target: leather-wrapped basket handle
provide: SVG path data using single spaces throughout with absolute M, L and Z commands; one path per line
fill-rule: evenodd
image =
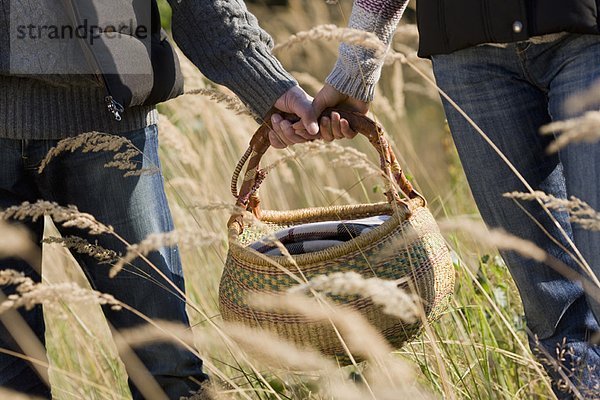
M 386 188 L 386 196 L 389 203 L 398 205 L 403 208 L 408 215 L 411 211 L 407 201 L 400 197 L 395 186 L 396 184 L 407 199 L 421 198 L 424 207 L 427 203 L 423 196 L 416 191 L 408 180 L 386 138 L 381 125 L 362 114 L 346 110 L 334 108 L 327 108 L 320 117 L 328 116 L 333 112 L 339 113 L 342 119 L 346 119 L 353 130 L 364 135 L 378 152 L 380 159 L 380 166 Z M 272 129 L 270 118 L 265 118 L 265 122 L 260 126 L 251 139 L 249 147 L 237 165 L 233 174 L 231 184 L 231 191 L 236 200 L 236 206 L 243 210 L 251 211 L 257 219 L 261 219 L 260 202 L 258 195 L 258 190 L 266 176 L 266 172 L 260 169 L 260 162 L 263 156 L 270 146 L 268 134 Z M 232 215 L 228 223 L 230 229 L 235 228 L 240 234 L 243 229 L 243 216 L 241 212 Z M 247 166 L 239 193 L 237 189 L 239 176 L 246 162 Z

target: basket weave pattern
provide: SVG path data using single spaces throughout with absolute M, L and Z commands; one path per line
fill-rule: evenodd
M 376 215 L 389 214 L 391 218 L 378 227 L 343 244 L 312 253 L 289 256 L 265 256 L 245 246 L 265 234 L 265 228 L 247 227 L 230 230 L 229 250 L 219 289 L 219 299 L 222 316 L 225 320 L 241 322 L 249 326 L 267 329 L 300 345 L 312 347 L 326 354 L 345 358 L 345 352 L 336 332 L 330 324 L 300 315 L 259 310 L 252 307 L 248 301 L 253 294 L 280 293 L 298 284 L 298 275 L 309 280 L 320 275 L 351 271 L 358 273 L 365 278 L 375 277 L 388 280 L 399 280 L 399 287 L 419 296 L 427 319 L 434 320 L 444 311 L 454 288 L 454 269 L 448 249 L 435 221 L 422 198 L 408 185 L 407 201 L 402 201 L 406 208 L 399 207 L 392 196 L 388 196 L 388 203 L 382 203 L 324 207 L 278 212 L 260 211 L 260 219 L 275 231 L 283 225 L 290 226 L 319 221 L 356 219 Z M 419 331 L 422 322 L 406 324 L 396 317 L 386 314 L 369 299 L 354 295 L 329 297 L 334 303 L 359 311 L 387 340 L 394 348 L 399 348 Z M 382 159 L 382 166 L 392 165 L 394 176 L 403 174 L 393 158 Z M 246 205 L 253 194 L 239 193 L 237 205 Z M 258 177 L 258 165 L 250 166 L 245 179 L 252 179 L 252 173 Z M 245 187 L 258 187 L 259 183 L 245 181 Z M 238 216 L 231 216 L 230 225 L 239 220 Z M 296 275 L 296 279 L 290 275 L 290 271 Z
M 395 215 L 381 226 L 362 236 L 364 247 L 354 241 L 346 243 L 355 250 L 344 251 L 342 256 L 332 255 L 332 250 L 337 253 L 340 249 L 330 249 L 298 256 L 292 256 L 305 277 L 309 280 L 319 275 L 337 272 L 354 271 L 365 277 L 375 277 L 392 280 L 407 278 L 400 286 L 419 295 L 428 318 L 432 320 L 438 317 L 445 308 L 454 286 L 454 269 L 444 240 L 430 212 L 424 207 L 418 205 L 409 219 L 402 221 Z M 253 294 L 276 293 L 298 284 L 291 276 L 239 242 L 231 241 L 230 248 L 219 290 L 221 312 L 224 319 L 237 321 L 255 327 L 265 328 L 301 345 L 315 347 L 325 354 L 343 356 L 344 350 L 333 328 L 319 321 L 312 321 L 300 315 L 265 312 L 253 309 L 246 301 Z M 359 298 L 355 296 L 335 296 L 334 302 L 360 311 L 396 349 L 418 332 L 420 323 L 407 325 L 397 318 L 385 314 L 367 298 Z M 296 268 L 287 257 L 269 257 L 283 267 L 293 272 Z M 341 215 L 342 219 L 352 219 L 354 215 Z M 329 215 L 328 211 L 325 207 L 322 214 Z M 302 220 L 295 220 L 297 224 L 306 223 Z

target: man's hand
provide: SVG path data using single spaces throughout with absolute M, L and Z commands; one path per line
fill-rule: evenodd
M 312 106 L 312 97 L 307 94 L 301 87 L 295 86 L 284 93 L 276 102 L 274 106 L 277 110 L 288 113 L 294 114 L 300 117 L 300 121 L 294 123 L 283 118 L 280 114 L 274 113 L 271 118 L 273 129 L 269 134 L 269 139 L 272 146 L 280 149 L 296 143 L 300 143 L 316 139 L 319 129 L 317 117 Z
M 329 84 L 325 84 L 316 96 L 313 102 L 314 113 L 318 116 L 328 107 L 337 107 L 348 110 L 357 112 L 366 115 L 369 109 L 369 103 L 358 100 L 342 93 Z M 320 121 L 320 137 L 327 142 L 333 141 L 334 139 L 351 138 L 355 137 L 357 133 L 351 129 L 347 120 L 341 119 L 340 114 L 333 112 L 330 117 L 323 117 Z

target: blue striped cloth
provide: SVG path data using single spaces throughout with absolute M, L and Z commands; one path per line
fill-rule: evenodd
M 275 238 L 271 236 L 266 236 L 255 242 L 249 245 L 249 247 L 259 252 L 267 255 L 282 256 L 281 250 L 275 245 L 274 238 L 282 243 L 291 255 L 315 252 L 322 250 L 341 244 L 370 231 L 390 218 L 391 217 L 387 215 L 378 216 L 354 220 L 338 221 L 330 221 L 311 223 L 290 227 L 279 231 L 274 234 Z

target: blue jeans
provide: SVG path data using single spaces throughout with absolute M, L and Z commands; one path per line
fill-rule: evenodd
M 514 43 L 502 48 L 487 45 L 469 48 L 446 55 L 433 56 L 432 61 L 437 84 L 460 106 L 503 152 L 532 187 L 560 198 L 575 196 L 585 201 L 596 209 L 600 209 L 600 144 L 571 144 L 558 154 L 548 155 L 545 150 L 553 138 L 540 135 L 539 127 L 550 122 L 568 118 L 562 105 L 569 96 L 586 89 L 600 76 L 600 36 L 584 35 L 568 35 L 550 43 L 534 44 L 527 42 Z M 600 385 L 600 351 L 597 345 L 589 344 L 588 340 L 593 332 L 599 331 L 600 305 L 584 293 L 580 284 L 569 280 L 542 263 L 521 257 L 514 252 L 501 251 L 520 293 L 531 338 L 530 344 L 534 347 L 533 337 L 537 336 L 543 349 L 553 356 L 557 345 L 565 338 L 572 353 L 565 361 L 565 373 L 573 365 L 586 364 L 596 368 L 595 373 L 586 368 L 572 379 L 581 391 L 594 390 L 594 385 Z M 505 192 L 528 191 L 492 149 L 457 111 L 444 100 L 446 116 L 473 195 L 485 223 L 489 226 L 502 228 L 510 233 L 533 242 L 547 252 L 581 273 L 574 260 L 543 232 L 538 223 L 561 245 L 569 249 L 568 243 L 536 201 L 518 203 L 534 218 L 536 223 L 512 200 L 501 196 Z M 553 215 L 574 242 L 597 276 L 600 277 L 600 234 L 570 223 L 567 213 L 554 211 Z M 546 366 L 551 377 L 556 383 L 560 378 L 554 369 Z M 568 394 L 556 390 L 560 398 L 570 398 Z
M 34 202 L 39 199 L 54 201 L 61 205 L 76 205 L 80 211 L 92 214 L 102 223 L 113 226 L 116 232 L 131 244 L 139 242 L 152 233 L 173 231 L 173 224 L 165 194 L 162 174 L 149 174 L 138 177 L 123 177 L 123 172 L 114 168 L 105 168 L 104 164 L 111 160 L 113 153 L 103 152 L 94 153 L 70 152 L 63 153 L 51 162 L 41 175 L 36 168 L 50 148 L 56 145 L 56 140 L 22 140 L 0 139 L 0 209 L 19 204 L 25 201 Z M 92 257 L 77 256 L 93 287 L 102 292 L 109 293 L 153 319 L 168 320 L 189 325 L 185 309 L 185 301 L 175 294 L 173 288 L 144 262 L 138 259 L 113 279 L 108 277 L 109 266 L 97 263 Z M 202 361 L 187 351 L 174 345 L 160 343 L 135 349 L 137 355 L 171 400 L 176 399 L 198 389 L 198 383 L 207 378 L 202 371 Z M 2 354 L 0 358 L 0 385 L 20 391 L 49 397 L 48 389 L 26 363 L 19 359 Z M 159 166 L 157 126 L 153 125 L 124 135 L 145 154 L 136 156 L 133 161 L 143 168 Z M 184 287 L 180 257 L 176 246 L 151 253 L 147 258 L 183 291 Z M 111 235 L 91 236 L 80 230 L 62 228 L 62 235 L 76 235 L 107 248 L 124 254 L 125 246 Z M 127 329 L 145 322 L 128 311 L 113 311 L 108 307 L 103 310 L 109 322 L 117 329 Z M 37 309 L 21 313 L 43 343 L 44 326 L 41 310 Z M 17 260 L 0 260 L 1 267 L 23 271 L 37 281 L 41 278 L 30 266 Z M 0 347 L 16 348 L 4 327 L 0 325 Z M 39 238 L 42 233 L 40 223 L 30 225 Z M 134 398 L 142 398 L 138 390 L 130 383 Z

